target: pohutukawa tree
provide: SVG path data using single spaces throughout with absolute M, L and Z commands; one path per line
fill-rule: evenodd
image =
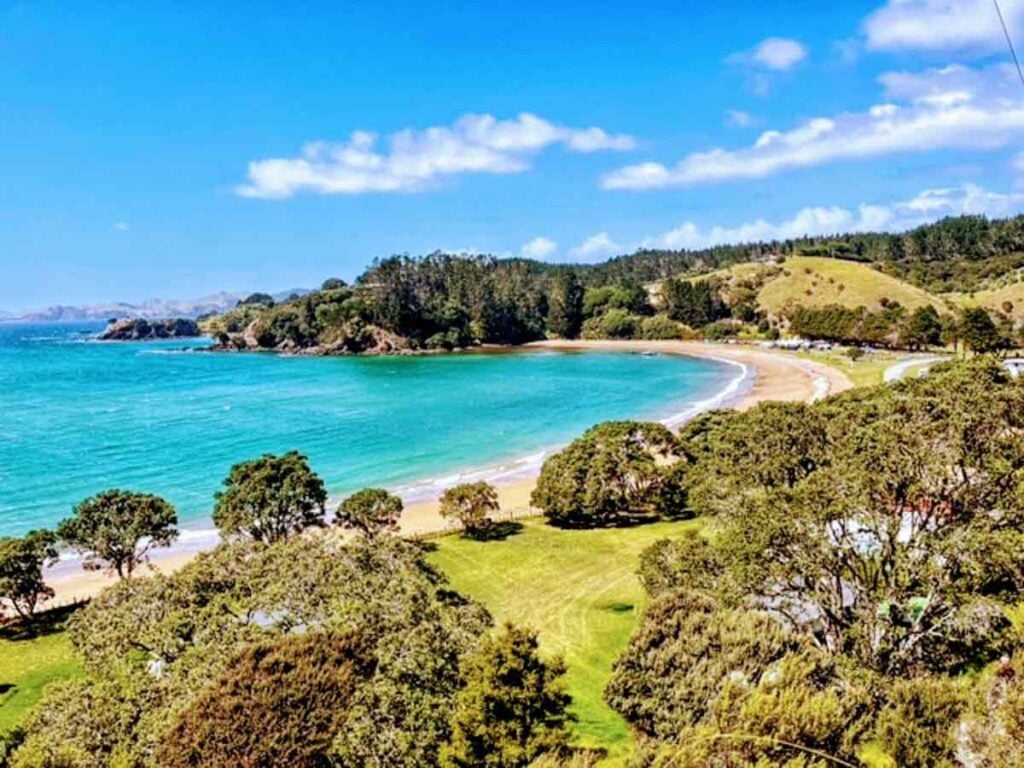
M 224 537 L 241 536 L 264 542 L 270 542 L 285 538 L 309 527 L 323 525 L 327 495 L 323 482 L 311 469 L 305 456 L 294 450 L 279 457 L 271 454 L 234 465 L 224 483 L 224 489 L 216 494 L 213 522 Z
M 60 523 L 56 532 L 60 539 L 85 556 L 84 567 L 93 570 L 108 569 L 122 579 L 130 578 L 138 566 L 149 561 L 151 549 L 169 546 L 178 536 L 176 511 L 168 502 L 158 496 L 113 489 L 80 502 L 74 509 L 74 516 Z
M 571 527 L 585 527 L 611 525 L 627 521 L 684 513 L 686 507 L 682 482 L 684 465 L 676 438 L 665 426 L 655 423 L 623 421 L 603 423 L 593 427 L 563 450 L 545 460 L 530 502 L 542 510 L 553 524 Z
M 468 536 L 478 536 L 491 525 L 490 515 L 499 511 L 500 507 L 496 489 L 488 483 L 481 481 L 479 482 L 462 484 L 446 490 L 440 500 L 440 513 L 442 517 L 457 520 L 462 526 L 464 533 Z
M 43 581 L 43 568 L 57 561 L 56 535 L 49 531 L 37 530 L 20 537 L 0 538 L 0 597 L 18 616 L 27 621 L 31 620 L 40 606 L 53 597 L 54 591 Z
M 451 739 L 441 751 L 441 765 L 445 768 L 474 768 L 479 765 L 497 768 L 525 768 L 542 755 L 560 752 L 568 745 L 568 726 L 572 719 L 566 710 L 572 700 L 565 691 L 561 678 L 565 671 L 565 664 L 559 659 L 546 662 L 539 657 L 537 636 L 533 633 L 507 623 L 500 634 L 486 641 L 478 652 L 466 658 L 461 668 L 462 686 L 455 699 Z
M 368 538 L 373 539 L 385 532 L 394 532 L 398 530 L 398 524 L 404 505 L 400 498 L 380 488 L 368 488 L 357 492 L 343 500 L 337 511 L 335 519 L 336 523 L 344 528 L 358 531 Z

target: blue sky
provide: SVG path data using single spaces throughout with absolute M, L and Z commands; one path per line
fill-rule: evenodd
M 716 242 L 860 229 L 897 229 L 961 211 L 1005 215 L 1024 210 L 1024 85 L 1016 80 L 990 0 L 894 0 L 871 2 L 612 3 L 608 2 L 408 3 L 0 2 L 0 309 L 14 310 L 46 304 L 195 297 L 216 291 L 314 286 L 331 274 L 353 279 L 373 257 L 446 248 L 589 262 L 641 246 L 696 247 Z M 1011 31 L 1024 49 L 1024 0 L 1001 0 Z

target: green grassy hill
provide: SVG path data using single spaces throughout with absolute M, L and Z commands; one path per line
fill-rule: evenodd
M 799 304 L 808 307 L 820 307 L 834 303 L 853 308 L 865 306 L 871 309 L 879 309 L 884 298 L 912 309 L 930 304 L 941 310 L 945 308 L 942 300 L 922 289 L 878 271 L 868 264 L 827 258 L 801 256 L 787 259 L 781 266 L 781 271 L 765 283 L 758 294 L 758 304 L 770 314 L 777 316 L 788 306 Z
M 991 310 L 1003 312 L 1008 306 L 1013 305 L 1010 314 L 1018 321 L 1024 320 L 1024 279 L 991 289 L 978 291 L 970 294 L 951 294 L 950 299 L 960 306 L 972 306 L 979 305 Z

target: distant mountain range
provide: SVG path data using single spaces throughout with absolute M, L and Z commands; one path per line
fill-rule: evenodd
M 192 300 L 176 300 L 150 299 L 137 304 L 120 302 L 89 305 L 57 305 L 15 313 L 0 311 L 0 321 L 15 322 L 74 322 L 105 321 L 116 318 L 140 318 L 149 320 L 173 318 L 183 318 L 194 319 L 207 314 L 226 312 L 251 293 L 231 292 L 220 292 Z M 306 289 L 293 289 L 272 294 L 275 300 L 283 300 L 295 295 L 303 295 L 310 292 Z

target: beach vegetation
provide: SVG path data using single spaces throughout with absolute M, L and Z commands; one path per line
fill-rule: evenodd
M 988 357 L 938 368 L 924 379 L 846 393 L 814 405 L 771 404 L 705 423 L 700 441 L 690 435 L 689 503 L 705 520 L 704 535 L 682 537 L 656 545 L 642 556 L 640 573 L 653 601 L 615 669 L 606 696 L 642 739 L 641 763 L 682 765 L 773 764 L 801 765 L 858 764 L 859 755 L 871 753 L 876 763 L 908 767 L 962 764 L 963 732 L 974 726 L 982 742 L 1000 728 L 971 711 L 976 697 L 986 695 L 968 673 L 979 670 L 1005 671 L 1019 639 L 1012 620 L 1024 582 L 1024 505 L 1024 387 Z
M 224 481 L 224 488 L 216 494 L 212 521 L 224 537 L 244 537 L 265 542 L 272 542 L 292 535 L 312 526 L 323 526 L 327 496 L 322 479 L 312 471 L 305 456 L 295 451 L 278 456 L 270 454 L 234 465 Z
M 43 580 L 43 569 L 58 560 L 57 537 L 52 531 L 35 530 L 21 537 L 0 538 L 0 606 L 4 605 L 24 621 L 31 621 L 42 604 L 54 596 L 54 591 Z
M 343 528 L 357 531 L 368 538 L 374 538 L 385 532 L 397 532 L 399 521 L 403 508 L 402 499 L 381 488 L 368 488 L 357 492 L 344 499 L 339 506 L 334 521 Z
M 446 768 L 525 768 L 542 755 L 563 752 L 568 747 L 570 718 L 566 710 L 571 701 L 563 686 L 564 664 L 560 658 L 544 661 L 539 657 L 537 633 L 506 624 L 497 635 L 484 641 L 480 649 L 464 658 L 461 669 L 461 688 L 456 696 L 451 737 L 440 753 L 440 765 Z
M 19 768 L 38 766 L 157 765 L 154 755 L 206 733 L 203 721 L 217 721 L 236 731 L 240 722 L 229 714 L 245 700 L 256 722 L 295 725 L 295 732 L 216 733 L 228 750 L 262 736 L 264 751 L 283 747 L 326 751 L 335 765 L 437 765 L 439 750 L 449 739 L 462 658 L 478 648 L 491 623 L 486 609 L 455 594 L 441 575 L 425 563 L 419 546 L 390 536 L 370 544 L 359 538 L 347 543 L 325 536 L 287 538 L 270 544 L 246 540 L 225 543 L 173 574 L 123 581 L 101 593 L 71 619 L 68 634 L 87 671 L 84 677 L 52 686 L 24 725 L 25 738 L 12 763 Z M 344 728 L 311 736 L 303 714 L 306 705 L 313 723 L 334 723 L 335 715 L 344 719 Z M 316 678 L 324 681 L 323 700 L 300 690 Z M 346 702 L 341 713 L 329 713 L 322 704 Z
M 564 449 L 546 459 L 531 498 L 532 505 L 540 509 L 552 524 L 571 527 L 607 526 L 655 519 L 684 512 L 684 466 L 675 436 L 665 426 L 655 423 L 620 421 L 601 424 L 590 429 Z
M 62 542 L 84 555 L 83 567 L 90 571 L 104 569 L 114 573 L 121 579 L 130 579 L 137 567 L 149 561 L 151 549 L 170 546 L 178 537 L 176 510 L 166 500 L 154 495 L 113 489 L 84 500 L 75 506 L 73 516 L 60 523 L 56 534 Z
M 461 525 L 464 535 L 471 537 L 484 537 L 493 524 L 492 515 L 500 511 L 500 506 L 497 491 L 492 485 L 484 481 L 464 483 L 445 490 L 440 500 L 439 513 L 443 518 L 456 521 Z

